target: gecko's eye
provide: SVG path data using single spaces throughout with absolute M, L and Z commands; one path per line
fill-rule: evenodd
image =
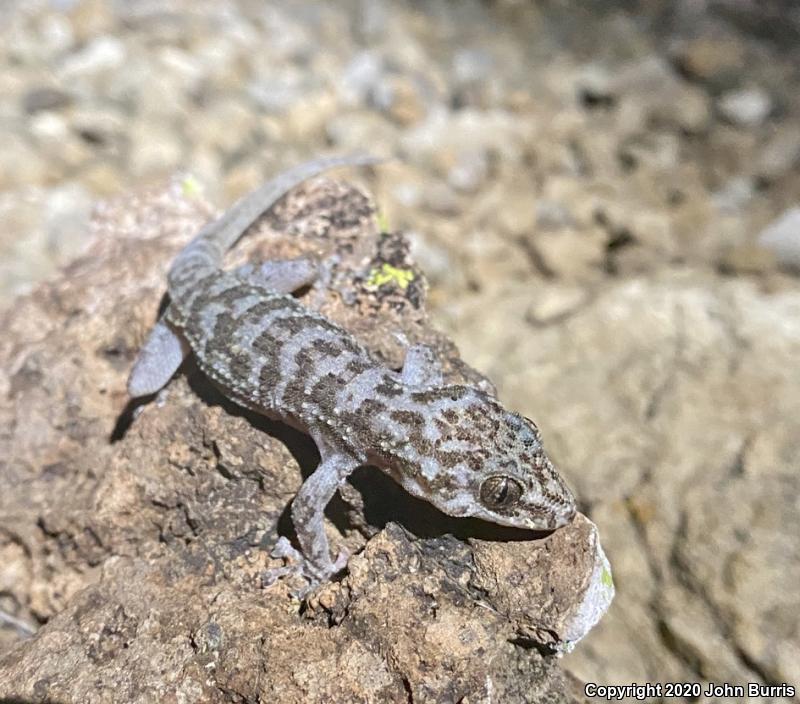
M 508 476 L 499 475 L 487 478 L 482 484 L 480 488 L 480 500 L 487 507 L 491 509 L 506 509 L 512 506 L 518 502 L 523 492 L 523 487 L 518 481 Z

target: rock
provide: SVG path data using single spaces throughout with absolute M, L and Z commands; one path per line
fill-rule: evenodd
M 481 150 L 464 149 L 455 156 L 455 162 L 448 171 L 448 182 L 455 189 L 462 192 L 475 192 L 487 178 L 489 170 L 488 156 L 486 152 Z
M 87 165 L 82 171 L 81 176 L 82 181 L 93 194 L 102 197 L 110 197 L 120 192 L 123 188 L 124 182 L 118 167 L 106 162 L 98 161 Z
M 308 81 L 301 72 L 295 70 L 277 74 L 273 72 L 268 79 L 251 82 L 247 88 L 248 93 L 255 104 L 265 111 L 280 114 L 289 110 L 307 96 L 310 90 Z
M 401 77 L 392 77 L 377 86 L 371 95 L 371 102 L 386 114 L 391 119 L 402 126 L 408 126 L 418 122 L 425 116 L 425 105 L 419 90 L 414 81 Z
M 23 108 L 27 113 L 31 114 L 43 111 L 57 110 L 68 106 L 72 100 L 70 94 L 57 88 L 43 87 L 45 88 L 36 88 L 28 91 L 23 98 Z
M 571 285 L 552 284 L 538 288 L 535 292 L 525 314 L 525 320 L 534 325 L 547 325 L 558 321 L 571 314 L 587 301 L 588 294 L 583 288 Z
M 762 247 L 749 243 L 731 246 L 724 250 L 719 261 L 719 266 L 721 271 L 728 274 L 763 274 L 775 268 L 776 259 L 774 255 Z
M 118 109 L 111 106 L 93 108 L 82 106 L 76 106 L 67 116 L 71 130 L 80 136 L 84 141 L 97 147 L 112 149 L 122 149 L 128 127 L 128 117 Z
M 325 123 L 324 130 L 329 142 L 339 150 L 350 151 L 362 150 L 365 144 L 369 144 L 372 151 L 379 154 L 391 154 L 392 145 L 397 141 L 396 126 L 374 111 L 361 111 L 354 113 L 334 113 Z
M 680 144 L 678 136 L 669 132 L 659 134 L 650 134 L 633 136 L 622 141 L 619 146 L 618 158 L 625 169 L 634 170 L 644 166 L 655 171 L 666 171 L 675 169 L 680 161 Z
M 60 78 L 67 83 L 71 80 L 88 78 L 119 69 L 125 60 L 127 52 L 124 44 L 117 38 L 110 36 L 100 36 L 94 39 L 79 51 L 68 56 L 60 67 L 59 74 Z
M 43 17 L 40 27 L 41 37 L 41 43 L 50 60 L 58 58 L 66 52 L 73 48 L 76 40 L 73 23 L 70 20 L 59 13 L 52 13 Z
M 131 172 L 140 177 L 151 177 L 161 176 L 178 168 L 182 161 L 183 150 L 176 134 L 168 129 L 163 129 L 148 121 L 141 121 L 134 124 L 130 129 L 129 133 L 131 140 L 130 154 L 129 158 Z
M 691 134 L 702 132 L 707 129 L 711 117 L 710 100 L 704 91 L 681 80 L 667 62 L 659 56 L 651 55 L 639 61 L 630 63 L 622 68 L 613 79 L 613 92 L 641 104 L 649 121 L 654 124 L 678 129 Z
M 47 181 L 53 166 L 47 162 L 43 155 L 36 150 L 23 138 L 18 134 L 0 132 L 0 189 L 5 190 L 13 189 L 19 182 L 30 185 L 41 185 Z
M 576 92 L 580 101 L 591 108 L 599 106 L 610 107 L 617 101 L 619 85 L 614 80 L 611 72 L 595 62 L 586 66 L 581 70 L 576 78 Z
M 585 230 L 565 229 L 552 232 L 541 232 L 529 237 L 528 241 L 540 259 L 540 266 L 551 275 L 576 280 L 591 278 L 602 269 L 606 253 L 606 235 L 599 227 Z
M 102 0 L 79 0 L 75 2 L 66 2 L 67 17 L 69 18 L 71 26 L 74 30 L 77 41 L 86 42 L 97 36 L 110 32 L 115 28 L 113 11 L 111 6 Z
M 758 243 L 774 254 L 780 264 L 791 269 L 800 270 L 800 207 L 796 206 L 787 210 L 776 220 L 762 230 L 758 237 Z
M 483 323 L 484 336 L 461 334 L 457 341 L 467 359 L 497 360 L 486 365 L 498 381 L 501 397 L 539 423 L 544 441 L 554 447 L 554 460 L 590 509 L 590 518 L 603 528 L 603 544 L 613 563 L 618 592 L 614 607 L 565 662 L 576 676 L 609 682 L 648 680 L 668 681 L 691 668 L 693 682 L 790 682 L 797 674 L 794 653 L 800 608 L 795 582 L 800 564 L 796 536 L 800 528 L 796 462 L 800 432 L 800 293 L 795 286 L 767 294 L 759 282 L 698 271 L 668 271 L 604 286 L 575 311 L 552 325 L 537 326 L 531 335 L 524 332 L 526 312 L 509 288 L 468 308 Z
M 91 241 L 90 218 L 93 203 L 90 195 L 82 185 L 75 183 L 68 183 L 49 191 L 45 213 L 45 223 L 48 249 L 55 254 L 60 262 L 68 262 L 84 250 Z
M 490 53 L 483 49 L 473 47 L 457 49 L 453 57 L 452 69 L 454 77 L 457 82 L 463 84 L 475 83 L 491 79 L 495 68 L 495 62 Z
M 453 155 L 467 148 L 474 152 L 487 152 L 499 154 L 503 157 L 507 157 L 512 161 L 519 158 L 523 128 L 511 114 L 500 111 L 490 111 L 486 112 L 465 109 L 452 116 L 441 108 L 429 113 L 421 123 L 402 135 L 402 148 L 415 163 L 434 164 L 441 168 L 449 168 L 454 162 Z
M 738 79 L 745 64 L 745 45 L 735 38 L 700 37 L 677 45 L 672 53 L 679 69 L 692 79 L 705 83 L 714 88 L 730 86 Z
M 745 127 L 756 127 L 762 124 L 769 115 L 772 109 L 772 103 L 768 94 L 760 88 L 750 88 L 734 91 L 723 94 L 717 103 L 717 107 L 723 118 L 735 125 Z
M 369 96 L 382 81 L 385 73 L 383 58 L 375 51 L 368 50 L 360 52 L 352 59 L 342 72 L 338 88 L 345 102 L 351 104 L 366 103 Z
M 8 194 L 0 200 L 0 214 L 6 227 L 0 242 L 0 295 L 7 298 L 14 294 L 28 291 L 33 283 L 41 281 L 50 276 L 86 248 L 91 240 L 91 232 L 88 226 L 91 200 L 85 189 L 76 183 L 68 183 L 50 190 L 36 189 Z M 29 234 L 22 239 L 16 234 L 23 230 Z
M 462 205 L 458 196 L 448 184 L 436 181 L 426 188 L 420 200 L 420 205 L 428 211 L 439 215 L 450 216 L 455 216 L 461 211 Z
M 566 661 L 574 674 L 594 682 L 699 681 L 711 673 L 753 679 L 788 671 L 799 646 L 757 603 L 728 608 L 716 597 L 758 593 L 732 556 L 728 583 L 697 578 L 705 555 L 681 548 L 681 565 L 661 558 L 680 544 L 683 523 L 666 519 L 665 502 L 709 511 L 707 525 L 692 516 L 694 535 L 712 522 L 733 504 L 720 502 L 709 487 L 703 499 L 684 500 L 682 467 L 706 462 L 712 470 L 731 454 L 709 452 L 703 437 L 677 444 L 686 433 L 654 410 L 639 424 L 626 415 L 642 405 L 642 383 L 657 377 L 668 399 L 673 379 L 698 395 L 675 410 L 675 424 L 693 408 L 717 407 L 698 420 L 719 438 L 727 422 L 732 445 L 750 429 L 774 439 L 773 426 L 795 411 L 769 388 L 768 361 L 785 338 L 791 310 L 753 304 L 746 284 L 774 293 L 796 291 L 795 266 L 758 241 L 759 232 L 796 204 L 800 192 L 800 92 L 793 52 L 800 24 L 788 0 L 715 0 L 581 5 L 580 18 L 558 2 L 114 3 L 112 0 L 14 1 L 4 3 L 0 45 L 0 303 L 57 273 L 92 232 L 62 194 L 80 184 L 88 193 L 111 195 L 177 167 L 191 172 L 214 203 L 225 204 L 264 175 L 309 153 L 368 149 L 397 159 L 375 171 L 383 225 L 414 231 L 415 251 L 430 274 L 429 305 L 467 356 L 493 375 L 541 426 L 548 444 L 553 436 L 549 425 L 554 418 L 562 447 L 559 460 L 574 466 L 583 504 L 601 529 L 623 588 L 609 618 L 604 618 Z M 49 582 L 0 531 L 0 608 L 35 622 L 65 608 L 65 600 L 85 585 L 87 561 L 57 571 Z M 719 104 L 731 94 L 756 88 L 773 106 L 762 120 L 740 126 L 723 116 Z M 681 271 L 711 298 L 695 293 L 679 314 L 664 302 L 666 288 L 677 297 Z M 575 324 L 593 311 L 626 345 Z M 787 586 L 772 574 L 756 599 L 789 610 L 771 590 Z M 716 328 L 692 317 L 705 304 L 729 335 L 712 344 Z M 600 380 L 583 391 L 575 380 L 594 365 Z M 197 642 L 213 651 L 215 629 L 195 628 Z M 749 327 L 764 317 L 769 342 L 754 340 Z M 770 567 L 741 546 L 757 578 Z M 29 610 L 8 593 L 9 579 L 18 579 Z M 571 352 L 597 346 L 596 355 L 569 366 Z M 640 331 L 660 342 L 652 349 L 628 336 Z M 61 532 L 54 556 L 84 524 Z M 716 363 L 722 358 L 741 389 L 728 384 Z M 759 353 L 739 361 L 730 351 L 752 345 Z M 51 483 L 65 470 L 44 458 Z M 61 441 L 81 421 L 63 417 Z M 17 636 L 0 628 L 0 649 Z M 573 457 L 573 442 L 596 450 Z M 67 223 L 67 232 L 52 227 L 51 214 Z M 560 335 L 563 344 L 549 353 L 548 340 Z M 5 459 L 0 472 L 4 481 L 11 471 Z
M 458 48 L 453 57 L 451 79 L 452 83 L 450 103 L 458 107 L 473 106 L 485 108 L 498 103 L 501 97 L 505 92 L 502 85 L 502 75 L 497 70 L 497 62 L 491 53 L 482 48 L 472 47 Z
M 92 253 L 72 265 L 68 275 L 45 286 L 3 314 L 0 347 L 0 394 L 13 397 L 14 405 L 0 407 L 6 488 L 0 495 L 0 554 L 9 561 L 0 570 L 0 586 L 7 587 L 16 618 L 46 622 L 34 636 L 0 653 L 0 698 L 146 702 L 155 690 L 175 699 L 304 702 L 482 701 L 488 691 L 505 702 L 578 702 L 577 688 L 558 670 L 556 653 L 571 649 L 599 619 L 613 597 L 613 586 L 595 526 L 583 517 L 546 537 L 510 534 L 500 526 L 449 518 L 409 495 L 384 474 L 364 468 L 355 473 L 328 528 L 335 547 L 346 547 L 352 556 L 344 579 L 316 589 L 302 609 L 285 581 L 264 590 L 259 584 L 280 517 L 315 458 L 311 439 L 275 425 L 265 434 L 262 418 L 228 405 L 195 368 L 173 380 L 162 400 L 133 410 L 123 389 L 131 361 L 157 314 L 166 263 L 209 215 L 185 181 L 120 200 L 97 209 Z M 325 284 L 307 293 L 305 302 L 346 327 L 390 366 L 401 364 L 407 340 L 425 341 L 444 362 L 450 382 L 488 384 L 458 358 L 453 343 L 429 326 L 424 308 L 426 285 L 401 235 L 377 232 L 374 207 L 360 191 L 323 180 L 298 189 L 275 208 L 236 254 L 254 259 L 310 254 L 326 263 Z M 367 283 L 388 264 L 407 274 L 406 285 Z
M 712 195 L 713 204 L 723 213 L 730 214 L 740 213 L 748 204 L 752 199 L 755 193 L 755 184 L 752 178 L 744 176 L 739 176 L 731 179 Z
M 67 121 L 60 115 L 54 112 L 47 111 L 38 114 L 31 118 L 30 123 L 30 130 L 33 136 L 41 143 L 48 143 L 51 148 L 55 143 L 62 143 L 70 136 Z
M 800 163 L 800 128 L 792 124 L 784 124 L 772 135 L 761 149 L 757 159 L 756 168 L 756 175 L 764 181 L 771 182 L 781 178 L 793 171 Z

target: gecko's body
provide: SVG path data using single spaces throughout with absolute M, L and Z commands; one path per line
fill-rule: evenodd
M 313 161 L 280 175 L 205 228 L 176 258 L 169 273 L 170 306 L 146 343 L 128 382 L 131 397 L 153 393 L 165 385 L 189 350 L 201 368 L 234 402 L 306 430 L 320 448 L 321 464 L 300 489 L 291 510 L 302 553 L 302 568 L 311 583 L 324 580 L 343 566 L 341 559 L 332 562 L 323 526 L 323 510 L 341 483 L 360 464 L 378 465 L 408 491 L 453 516 L 473 516 L 515 527 L 550 530 L 568 523 L 576 511 L 573 498 L 542 449 L 538 431 L 530 421 L 505 410 L 496 399 L 473 387 L 443 384 L 439 367 L 425 346 L 410 347 L 402 372 L 395 372 L 379 362 L 345 330 L 304 306 L 289 293 L 313 280 L 313 269 L 307 261 L 276 262 L 227 272 L 221 269 L 224 253 L 254 221 L 288 191 L 306 179 L 334 166 L 373 163 L 369 157 L 346 157 Z M 292 554 L 284 539 L 281 554 Z

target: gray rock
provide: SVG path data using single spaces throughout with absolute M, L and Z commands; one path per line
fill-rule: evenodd
M 755 184 L 752 178 L 743 176 L 733 178 L 723 185 L 719 190 L 712 194 L 712 199 L 715 206 L 722 212 L 728 214 L 733 214 L 741 212 L 753 198 L 755 191 Z
M 488 176 L 489 166 L 487 153 L 481 150 L 465 149 L 456 154 L 455 162 L 449 170 L 447 176 L 449 184 L 458 191 L 467 192 L 474 192 L 479 188 Z
M 576 78 L 576 92 L 581 101 L 589 105 L 603 105 L 610 106 L 617 99 L 620 86 L 614 79 L 612 72 L 605 67 L 597 63 L 591 63 L 581 69 Z
M 787 210 L 776 220 L 762 230 L 758 237 L 759 244 L 772 252 L 781 264 L 790 268 L 800 270 L 800 206 L 796 206 Z
M 385 68 L 383 57 L 375 50 L 366 50 L 356 54 L 342 72 L 338 88 L 344 101 L 351 104 L 366 103 L 370 95 L 384 79 Z
M 760 178 L 770 182 L 788 175 L 800 165 L 800 127 L 792 123 L 784 123 L 768 140 L 760 150 L 756 166 L 756 173 Z
M 483 49 L 475 48 L 458 48 L 453 58 L 453 72 L 455 80 L 460 83 L 471 83 L 483 81 L 490 77 L 495 66 L 495 63 L 490 53 Z
M 32 114 L 41 111 L 57 110 L 66 107 L 72 102 L 72 98 L 69 93 L 58 88 L 45 87 L 41 88 L 35 88 L 27 92 L 23 99 L 23 108 L 27 113 Z

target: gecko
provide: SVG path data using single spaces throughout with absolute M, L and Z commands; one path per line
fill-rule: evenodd
M 201 371 L 234 403 L 303 430 L 314 440 L 322 459 L 291 501 L 291 516 L 300 550 L 281 536 L 272 556 L 284 558 L 286 565 L 272 572 L 269 582 L 293 570 L 312 587 L 329 580 L 346 567 L 347 552 L 332 557 L 324 528 L 324 510 L 342 483 L 359 465 L 371 465 L 385 472 L 411 494 L 453 517 L 474 517 L 514 528 L 549 531 L 568 525 L 576 513 L 575 499 L 543 448 L 539 430 L 531 420 L 506 409 L 494 396 L 474 386 L 444 383 L 442 367 L 429 345 L 409 345 L 400 371 L 387 367 L 346 330 L 303 304 L 291 294 L 315 281 L 317 267 L 310 258 L 270 261 L 224 270 L 223 256 L 254 223 L 294 187 L 334 167 L 368 165 L 383 161 L 364 154 L 315 159 L 283 172 L 250 193 L 220 217 L 203 227 L 172 262 L 167 278 L 169 304 L 142 347 L 127 381 L 130 398 L 153 396 L 167 384 L 188 354 L 193 354 Z

